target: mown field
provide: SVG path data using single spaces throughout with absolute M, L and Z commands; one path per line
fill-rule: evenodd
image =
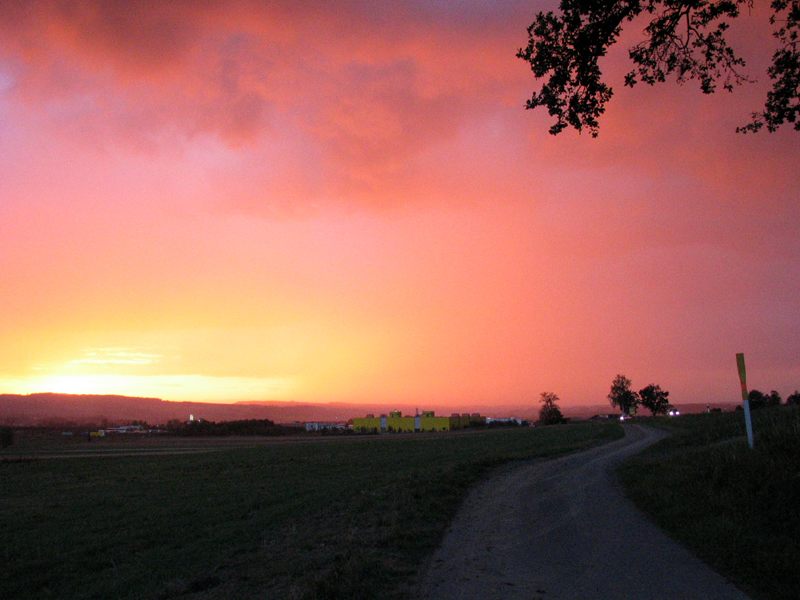
M 493 467 L 509 461 L 557 455 L 618 438 L 623 434 L 620 425 L 585 423 L 547 428 L 493 430 L 457 435 L 372 436 L 299 443 L 268 444 L 247 448 L 217 448 L 212 452 L 192 454 L 55 458 L 0 463 L 0 578 L 0 598 L 365 598 L 409 596 L 417 570 L 436 546 L 468 487 Z
M 796 600 L 800 593 L 800 410 L 796 407 L 777 407 L 754 410 L 755 450 L 748 449 L 742 413 L 690 415 L 661 421 L 674 434 L 621 467 L 620 475 L 630 495 L 638 505 L 675 538 L 692 548 L 699 556 L 755 598 L 778 600 Z

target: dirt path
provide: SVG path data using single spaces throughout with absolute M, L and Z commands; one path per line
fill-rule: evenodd
M 540 600 L 667 599 L 747 600 L 745 595 L 649 522 L 621 492 L 612 471 L 623 460 L 662 438 L 664 433 L 634 425 L 626 425 L 626 437 L 610 444 L 566 457 L 509 468 L 488 479 L 471 492 L 422 578 L 419 597 L 431 599 L 511 599 Z

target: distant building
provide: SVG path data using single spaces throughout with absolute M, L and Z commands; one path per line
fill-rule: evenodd
M 521 425 L 525 424 L 525 420 L 515 417 L 496 418 L 486 417 L 486 424 L 488 425 L 492 424 L 513 425 L 521 426 Z
M 140 425 L 122 425 L 124 426 L 112 427 L 108 427 L 103 430 L 107 433 L 121 434 L 134 433 L 146 433 L 145 429 Z
M 305 422 L 305 429 L 307 432 L 328 430 L 343 431 L 347 429 L 347 423 L 329 422 Z
M 377 417 L 373 414 L 369 414 L 362 418 L 353 418 L 353 431 L 364 433 L 442 431 L 447 431 L 485 423 L 485 419 L 477 413 L 469 414 L 465 413 L 461 415 L 455 413 L 449 417 L 436 416 L 434 411 L 424 411 L 420 414 L 412 416 L 403 416 L 400 411 L 392 411 L 387 415 L 381 415 Z

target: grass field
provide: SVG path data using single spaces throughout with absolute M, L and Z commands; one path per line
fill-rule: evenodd
M 595 445 L 622 436 L 620 425 L 586 423 L 538 429 L 509 429 L 450 435 L 364 436 L 300 443 L 275 443 L 246 448 L 215 448 L 212 453 L 45 459 L 19 462 L 0 462 L 0 551 L 3 565 L 0 598 L 305 598 L 402 597 L 408 593 L 417 569 L 436 546 L 468 487 L 493 467 L 511 460 L 550 456 Z
M 623 482 L 634 501 L 674 537 L 693 549 L 699 556 L 756 598 L 779 600 L 795 600 L 800 592 L 800 411 L 794 406 L 754 410 L 755 450 L 747 448 L 742 413 L 690 415 L 660 422 L 675 434 L 624 465 L 620 471 Z

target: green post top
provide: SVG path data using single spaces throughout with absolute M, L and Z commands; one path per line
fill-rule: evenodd
M 736 355 L 738 371 L 741 384 L 744 385 L 746 384 L 746 373 L 744 355 L 743 353 L 737 353 Z

